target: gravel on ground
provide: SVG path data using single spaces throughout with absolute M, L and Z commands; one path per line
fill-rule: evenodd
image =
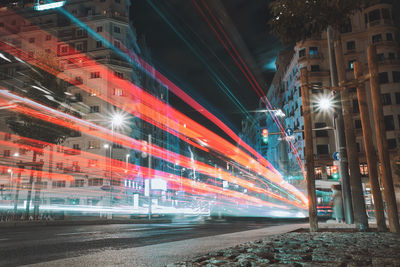
M 242 267 L 265 266 L 339 266 L 345 267 L 356 266 L 400 266 L 400 234 L 373 231 L 365 232 L 357 232 L 353 229 L 337 229 L 327 228 L 311 234 L 308 229 L 304 229 L 279 235 L 272 235 L 256 241 L 243 244 L 230 248 L 216 251 L 193 259 L 189 261 L 175 263 L 166 265 L 169 267 L 188 267 L 201 266 L 212 267 L 217 266 L 230 267 L 238 266 Z

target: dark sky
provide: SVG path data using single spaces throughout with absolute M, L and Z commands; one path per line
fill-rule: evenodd
M 148 0 L 132 0 L 133 22 L 139 36 L 145 36 L 146 42 L 151 51 L 153 64 L 161 72 L 230 126 L 234 126 L 236 130 L 240 130 L 240 122 L 243 116 L 235 105 L 227 96 L 220 87 L 226 86 L 247 110 L 253 110 L 257 107 L 259 98 L 232 59 L 220 43 L 191 0 L 151 0 L 154 6 L 150 5 Z M 275 37 L 270 35 L 267 23 L 269 14 L 268 1 L 264 0 L 222 0 L 223 5 L 257 64 L 256 68 L 261 72 L 264 79 L 268 84 L 271 80 L 274 70 L 273 62 L 278 52 L 282 47 Z M 172 104 L 186 114 L 201 122 L 205 119 L 172 96 L 170 100 Z M 171 25 L 164 21 L 159 13 L 167 19 Z M 267 89 L 267 85 L 263 84 L 263 90 Z M 173 29 L 179 32 L 180 37 Z

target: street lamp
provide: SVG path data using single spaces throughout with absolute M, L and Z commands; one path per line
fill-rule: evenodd
M 333 110 L 334 105 L 333 101 L 334 101 L 332 96 L 328 95 L 320 95 L 316 100 L 316 105 L 318 109 L 318 110 L 325 111 L 329 111 Z

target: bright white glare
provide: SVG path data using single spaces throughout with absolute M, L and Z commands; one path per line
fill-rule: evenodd
M 0 54 L 0 58 L 2 58 L 7 61 L 10 62 L 12 61 L 6 57 L 6 56 L 1 53 Z
M 332 109 L 333 107 L 333 100 L 331 96 L 327 95 L 324 95 L 317 99 L 317 103 L 316 103 L 319 110 L 326 111 L 328 111 Z
M 109 144 L 104 144 L 103 147 L 107 149 L 108 147 L 109 149 Z
M 126 121 L 124 116 L 122 114 L 116 113 L 114 114 L 113 114 L 111 118 L 111 122 L 113 126 L 113 127 L 117 127 L 117 128 L 121 126 L 123 126 L 123 125 L 125 122 Z
M 17 152 L 16 152 L 12 155 L 15 157 L 19 157 L 19 153 Z
M 36 11 L 40 11 L 52 9 L 61 7 L 65 5 L 65 1 L 61 1 L 52 3 L 44 4 L 36 4 L 34 7 L 34 8 Z
M 7 169 L 8 173 L 12 173 L 12 169 L 8 169 L 8 171 Z
M 285 117 L 285 113 L 282 113 L 284 112 L 280 109 L 279 108 L 276 112 L 275 110 L 275 115 L 279 117 Z

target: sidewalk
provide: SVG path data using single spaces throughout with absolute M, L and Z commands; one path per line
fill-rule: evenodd
M 218 250 L 191 260 L 167 265 L 169 267 L 176 267 L 205 266 L 209 267 L 220 266 L 228 267 L 235 266 L 311 266 L 400 266 L 400 234 L 396 234 L 388 232 L 382 233 L 375 232 L 374 225 L 369 226 L 372 228 L 370 232 L 358 232 L 354 231 L 354 225 L 350 225 L 334 223 L 319 223 L 320 232 L 310 234 L 308 224 L 302 229 L 281 234 L 266 236 L 259 240 L 232 247 L 227 249 Z

